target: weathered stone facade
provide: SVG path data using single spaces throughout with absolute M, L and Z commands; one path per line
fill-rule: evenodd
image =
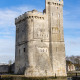
M 15 73 L 18 74 L 25 74 L 25 76 L 43 76 L 66 76 L 66 69 L 65 52 L 64 38 L 63 29 L 63 0 L 47 0 L 45 1 L 46 5 L 46 9 L 41 13 L 36 10 L 29 11 L 27 12 L 15 19 L 16 29 L 16 45 L 15 62 Z

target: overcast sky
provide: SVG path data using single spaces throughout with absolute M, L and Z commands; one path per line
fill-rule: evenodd
M 37 9 L 38 11 L 42 12 L 42 11 L 45 7 L 45 0 L 0 0 L 0 63 L 6 63 L 10 60 L 14 60 L 15 58 L 15 28 L 14 19 L 21 14 L 25 12 L 29 11 L 33 9 Z M 80 55 L 80 0 L 64 0 L 64 32 L 65 42 L 66 54 L 67 56 L 76 55 Z

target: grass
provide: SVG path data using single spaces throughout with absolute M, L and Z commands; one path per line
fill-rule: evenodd
M 52 77 L 26 77 L 23 75 L 1 75 L 1 79 L 0 80 L 67 80 L 66 77 L 56 77 L 58 78 Z

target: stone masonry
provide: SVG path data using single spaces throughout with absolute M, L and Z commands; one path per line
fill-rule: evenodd
M 66 69 L 65 52 L 64 36 L 63 29 L 63 0 L 47 0 L 45 1 L 46 7 L 42 14 L 36 10 L 34 10 L 26 12 L 15 19 L 16 29 L 16 45 L 15 62 L 15 74 L 25 74 L 26 77 L 40 77 L 47 76 L 45 77 L 52 76 L 66 76 Z

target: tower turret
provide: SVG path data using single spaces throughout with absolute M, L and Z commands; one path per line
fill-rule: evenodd
M 46 0 L 45 4 L 46 2 L 45 8 L 46 6 L 46 11 L 47 15 L 48 13 L 49 9 L 48 11 L 50 4 L 51 6 L 60 7 L 58 6 L 63 6 L 63 0 Z
M 48 20 L 49 34 L 49 52 L 51 59 L 50 57 L 52 64 L 52 66 L 54 74 L 58 75 L 59 76 L 64 75 L 62 76 L 66 76 L 66 70 L 65 66 L 66 68 L 65 59 L 65 49 L 63 31 L 63 0 L 46 0 L 46 13 Z

